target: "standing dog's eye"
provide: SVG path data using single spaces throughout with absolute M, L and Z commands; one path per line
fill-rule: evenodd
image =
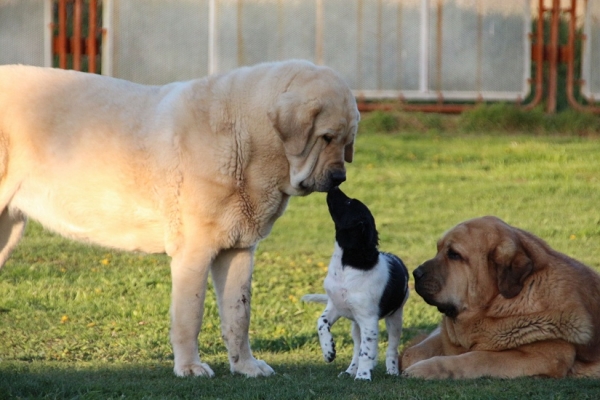
M 329 135 L 326 135 L 322 136 L 323 140 L 328 144 L 332 142 L 333 138 L 333 136 Z
M 447 254 L 448 258 L 451 260 L 462 260 L 462 256 L 458 253 L 452 249 L 448 249 Z

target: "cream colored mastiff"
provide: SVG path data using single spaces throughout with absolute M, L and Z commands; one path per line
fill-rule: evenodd
M 291 196 L 327 191 L 345 180 L 345 162 L 351 162 L 359 115 L 352 92 L 340 77 L 330 69 L 302 61 L 288 61 L 238 69 L 227 74 L 161 86 L 144 86 L 117 79 L 76 72 L 23 66 L 0 66 L 0 263 L 4 263 L 20 239 L 28 217 L 69 238 L 121 249 L 171 255 L 172 279 L 171 338 L 174 354 L 176 375 L 214 376 L 213 370 L 199 358 L 198 345 L 208 273 L 212 274 L 218 299 L 223 337 L 227 345 L 231 371 L 249 376 L 269 375 L 274 372 L 265 362 L 253 358 L 248 338 L 253 254 L 258 242 L 267 236 Z

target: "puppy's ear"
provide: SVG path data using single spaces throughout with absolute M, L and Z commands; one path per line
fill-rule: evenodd
M 287 92 L 280 95 L 277 99 L 274 105 L 268 112 L 268 116 L 274 128 L 283 142 L 286 153 L 292 155 L 300 155 L 304 151 L 313 130 L 315 118 L 322 109 L 321 103 L 316 99 L 307 100 L 295 92 Z
M 516 243 L 512 238 L 506 238 L 496 247 L 492 253 L 492 261 L 496 264 L 498 288 L 503 297 L 509 299 L 518 295 L 522 291 L 524 281 L 533 271 L 533 261 L 528 257 L 520 243 Z
M 354 139 L 352 142 L 345 146 L 344 151 L 344 158 L 345 162 L 350 163 L 353 161 L 354 147 Z

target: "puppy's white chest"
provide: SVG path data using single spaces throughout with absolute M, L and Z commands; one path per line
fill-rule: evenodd
M 349 268 L 344 269 L 341 260 L 342 251 L 338 248 L 336 243 L 336 248 L 330 262 L 327 276 L 324 281 L 324 288 L 328 296 L 340 314 L 344 317 L 353 320 L 354 309 L 357 305 L 353 295 L 357 292 L 360 280 L 359 276 L 360 272 Z

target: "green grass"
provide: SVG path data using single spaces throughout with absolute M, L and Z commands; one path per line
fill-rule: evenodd
M 255 355 L 267 361 L 278 372 L 274 377 L 254 379 L 230 375 L 225 348 L 220 337 L 218 313 L 212 288 L 208 293 L 200 347 L 202 358 L 216 371 L 215 379 L 177 378 L 172 375 L 172 351 L 168 340 L 170 283 L 168 258 L 119 252 L 70 242 L 49 233 L 30 222 L 24 239 L 0 273 L 0 398 L 140 398 L 191 397 L 267 399 L 272 398 L 405 398 L 409 399 L 474 398 L 591 399 L 600 397 L 600 380 L 554 380 L 540 379 L 452 381 L 430 382 L 386 376 L 383 359 L 387 336 L 381 332 L 380 361 L 370 384 L 337 377 L 351 359 L 352 344 L 348 321 L 339 321 L 333 328 L 339 355 L 334 364 L 323 362 L 314 326 L 323 306 L 298 301 L 304 293 L 320 292 L 333 246 L 333 225 L 326 210 L 324 193 L 292 199 L 286 213 L 258 248 L 253 284 L 251 340 Z M 425 128 L 382 134 L 363 128 L 358 138 L 355 162 L 348 167 L 348 181 L 342 186 L 348 195 L 362 199 L 373 211 L 380 231 L 381 249 L 399 254 L 411 270 L 434 255 L 436 238 L 453 225 L 471 217 L 492 214 L 543 237 L 550 245 L 600 271 L 600 141 L 597 136 L 535 135 L 513 130 L 510 134 L 495 132 L 460 133 L 443 127 L 459 124 L 456 118 L 418 117 Z M 404 343 L 419 332 L 433 329 L 441 316 L 413 292 L 405 310 Z M 400 130 L 407 123 L 400 118 Z

